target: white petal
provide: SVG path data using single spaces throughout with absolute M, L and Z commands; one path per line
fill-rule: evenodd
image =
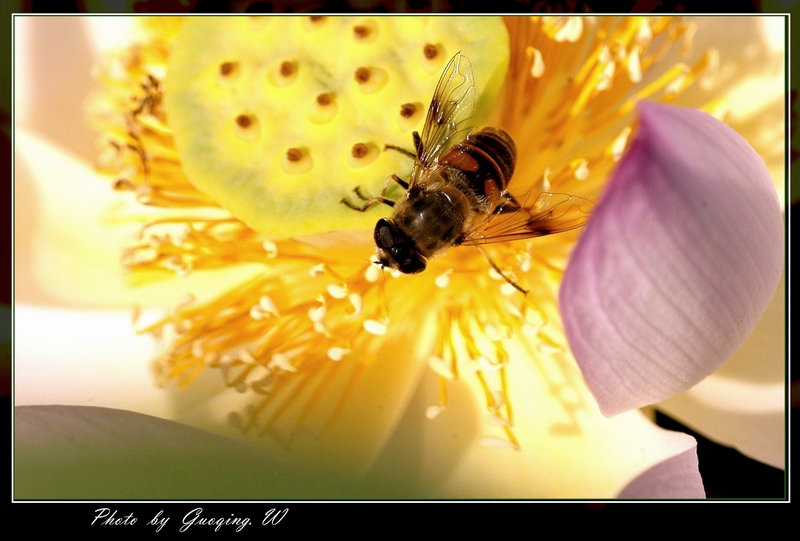
M 565 354 L 557 359 L 544 359 L 533 362 L 526 356 L 527 345 L 511 350 L 507 376 L 514 417 L 512 429 L 519 440 L 519 450 L 502 434 L 503 427 L 496 427 L 497 433 L 490 433 L 485 419 L 482 387 L 473 374 L 462 372 L 459 379 L 447 383 L 448 405 L 433 421 L 420 424 L 419 420 L 439 398 L 438 375 L 428 371 L 396 431 L 368 478 L 386 484 L 387 492 L 415 498 L 614 498 L 630 482 L 651 468 L 694 447 L 695 440 L 688 435 L 659 429 L 639 411 L 628 412 L 609 419 L 602 415 Z M 699 473 L 695 470 L 693 488 L 699 485 Z M 416 472 L 413 477 L 395 472 Z M 698 496 L 694 490 L 682 496 Z
M 302 468 L 294 467 L 276 456 L 241 442 L 166 420 L 122 410 L 92 407 L 62 406 L 22 406 L 15 409 L 15 496 L 22 499 L 151 500 L 326 498 L 340 497 L 358 480 L 328 471 L 320 472 L 311 465 Z

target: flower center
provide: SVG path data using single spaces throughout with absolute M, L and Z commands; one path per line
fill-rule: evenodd
M 519 345 L 535 344 L 528 356 L 549 355 L 565 349 L 556 302 L 557 288 L 578 231 L 485 247 L 498 269 L 531 292 L 525 297 L 504 280 L 474 247 L 457 247 L 431 262 L 423 274 L 403 277 L 370 263 L 370 234 L 300 237 L 303 233 L 371 228 L 376 220 L 337 203 L 356 186 L 377 194 L 388 174 L 409 172 L 412 163 L 402 153 L 381 151 L 386 143 L 408 148 L 411 130 L 420 130 L 441 67 L 455 51 L 468 48 L 484 21 L 470 18 L 464 32 L 444 31 L 446 22 L 435 18 L 426 33 L 404 18 L 393 31 L 394 19 L 285 18 L 195 19 L 176 42 L 172 20 L 157 21 L 161 28 L 148 42 L 112 59 L 100 72 L 105 91 L 92 102 L 95 122 L 110 139 L 109 151 L 101 157 L 100 166 L 115 177 L 115 189 L 132 192 L 136 201 L 154 210 L 122 257 L 133 279 L 254 265 L 252 276 L 210 300 L 190 300 L 160 320 L 139 327 L 164 338 L 165 350 L 155 363 L 158 383 L 185 386 L 210 369 L 221 372 L 225 386 L 248 399 L 248 408 L 231 416 L 231 422 L 247 433 L 293 434 L 307 425 L 322 434 L 337 420 L 367 370 L 381 370 L 371 359 L 403 353 L 386 349 L 393 338 L 411 335 L 418 346 L 407 362 L 425 363 L 441 377 L 439 401 L 427 410 L 434 419 L 450 403 L 447 382 L 466 376 L 478 380 L 488 417 L 486 444 L 519 447 L 505 371 Z M 634 129 L 631 111 L 637 99 L 671 100 L 714 63 L 710 52 L 692 65 L 656 66 L 690 31 L 683 22 L 660 18 L 513 18 L 504 21 L 510 40 L 510 67 L 503 85 L 480 66 L 497 66 L 497 46 L 470 56 L 481 87 L 501 93 L 490 122 L 509 131 L 520 151 L 512 181 L 518 193 L 560 192 L 596 199 Z M 166 76 L 171 94 L 163 96 Z M 397 35 L 414 43 L 396 43 Z

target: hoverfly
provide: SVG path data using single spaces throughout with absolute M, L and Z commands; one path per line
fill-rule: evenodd
M 349 207 L 362 212 L 379 203 L 393 207 L 392 217 L 378 219 L 374 231 L 378 264 L 409 274 L 423 272 L 429 258 L 442 254 L 450 247 L 473 245 L 480 248 L 494 269 L 508 282 L 523 293 L 528 293 L 504 274 L 480 245 L 554 234 L 580 227 L 588 221 L 589 213 L 582 207 L 589 201 L 567 194 L 536 192 L 519 199 L 513 194 L 511 181 L 516 159 L 516 147 L 509 134 L 496 127 L 473 128 L 468 122 L 474 113 L 476 99 L 473 73 L 469 60 L 459 52 L 447 64 L 434 92 L 421 135 L 415 130 L 412 134 L 415 153 L 389 144 L 385 147 L 410 155 L 415 161 L 409 182 L 393 174 L 387 181 L 378 197 L 366 197 L 357 186 L 354 191 L 363 204 L 357 205 L 346 199 L 341 201 Z M 404 196 L 395 201 L 385 196 L 391 180 L 406 190 Z

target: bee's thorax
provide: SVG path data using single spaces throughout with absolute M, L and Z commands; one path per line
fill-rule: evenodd
M 420 253 L 427 258 L 453 245 L 462 235 L 470 215 L 471 201 L 462 191 L 455 187 L 448 185 L 421 190 L 397 203 L 392 222 L 413 241 Z

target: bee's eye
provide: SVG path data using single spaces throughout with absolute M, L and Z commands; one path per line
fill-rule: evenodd
M 393 268 L 407 274 L 422 272 L 426 266 L 425 258 L 419 253 L 411 240 L 388 219 L 382 218 L 376 224 L 374 235 L 375 242 L 381 253 L 379 259 L 381 265 Z
M 376 224 L 374 232 L 374 239 L 378 248 L 385 250 L 391 250 L 392 248 L 397 242 L 396 236 L 393 232 L 393 224 L 388 220 L 382 217 Z

